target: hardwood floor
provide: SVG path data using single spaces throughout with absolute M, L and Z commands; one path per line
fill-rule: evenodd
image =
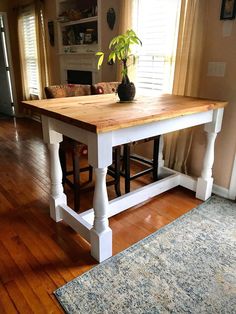
M 47 150 L 42 141 L 40 126 L 37 122 L 25 119 L 1 119 L 0 124 L 0 313 L 63 313 L 53 294 L 54 290 L 97 264 L 95 260 L 91 257 L 89 244 L 78 235 L 69 227 L 62 223 L 55 223 L 49 216 L 49 196 L 48 157 Z M 141 205 L 120 214 L 110 219 L 110 225 L 113 231 L 113 249 L 114 255 L 162 227 L 202 202 L 195 198 L 193 193 L 181 188 L 176 188 Z M 92 191 L 83 194 L 81 205 L 82 209 L 89 209 L 92 204 Z M 148 177 L 136 181 L 136 186 L 144 184 Z M 109 198 L 115 197 L 112 185 L 109 189 Z M 72 205 L 72 193 L 67 189 L 70 207 Z

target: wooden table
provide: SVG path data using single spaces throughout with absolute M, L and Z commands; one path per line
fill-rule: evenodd
M 100 262 L 106 259 L 112 255 L 112 231 L 109 227 L 108 218 L 163 192 L 180 185 L 196 192 L 196 197 L 205 200 L 211 195 L 213 182 L 212 169 L 214 158 L 214 145 L 217 133 L 220 131 L 223 113 L 226 102 L 170 95 L 161 95 L 154 97 L 139 96 L 133 103 L 119 103 L 116 94 L 105 95 L 87 96 L 23 102 L 24 106 L 42 114 L 43 140 L 48 144 L 50 155 L 51 194 L 50 201 L 50 215 L 57 222 L 63 220 L 84 237 L 91 245 L 91 255 Z M 207 134 L 208 142 L 203 163 L 201 177 L 197 179 L 165 168 L 161 159 L 159 171 L 167 173 L 165 178 L 117 198 L 109 202 L 106 187 L 106 178 L 107 168 L 112 162 L 112 147 L 185 128 L 194 126 L 204 124 Z M 63 191 L 61 170 L 58 151 L 63 134 L 73 139 L 88 145 L 88 161 L 94 167 L 96 179 L 93 203 L 94 208 L 80 214 L 75 213 L 67 204 L 66 196 Z

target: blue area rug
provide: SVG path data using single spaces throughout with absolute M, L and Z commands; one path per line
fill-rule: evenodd
M 83 313 L 100 314 L 127 313 L 133 314 L 140 313 L 226 313 L 231 314 L 236 313 L 236 203 L 214 196 L 209 200 L 155 233 L 115 256 L 109 259 L 55 291 L 56 296 L 66 313 Z

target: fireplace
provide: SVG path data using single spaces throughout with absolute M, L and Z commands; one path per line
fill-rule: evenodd
M 71 70 L 70 70 L 67 70 L 67 82 L 70 84 L 86 84 L 91 85 L 92 83 L 92 72 L 90 71 Z
M 68 83 L 75 84 L 93 84 L 97 82 L 101 81 L 101 71 L 98 71 L 97 66 L 97 58 L 94 57 L 94 54 L 85 54 L 81 55 L 75 54 L 64 54 L 60 56 L 61 83 L 64 84 Z

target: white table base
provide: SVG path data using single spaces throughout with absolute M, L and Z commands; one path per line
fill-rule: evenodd
M 109 223 L 108 218 L 177 186 L 182 186 L 196 192 L 196 197 L 200 199 L 205 200 L 210 197 L 213 183 L 212 172 L 212 168 L 214 160 L 214 145 L 217 133 L 220 131 L 223 114 L 223 109 L 218 109 L 205 112 L 183 116 L 118 130 L 105 133 L 96 134 L 88 131 L 45 116 L 42 116 L 44 141 L 48 143 L 50 155 L 51 188 L 50 209 L 50 216 L 57 222 L 62 220 L 68 224 L 91 244 L 91 253 L 94 258 L 100 262 L 104 261 L 112 255 L 112 231 L 109 227 Z M 153 183 L 121 196 L 109 202 L 106 187 L 106 176 L 107 168 L 112 162 L 112 147 L 118 145 L 165 133 L 201 124 L 205 124 L 205 130 L 208 135 L 208 141 L 205 156 L 203 162 L 203 170 L 200 178 L 196 179 L 163 167 L 159 167 L 159 173 L 165 174 L 165 178 Z M 62 134 L 88 145 L 88 156 L 89 162 L 95 169 L 96 180 L 93 204 L 93 208 L 82 213 L 78 214 L 68 207 L 66 197 L 63 191 L 62 183 L 62 175 L 58 152 L 59 144 L 62 140 Z M 162 160 L 159 164 L 163 165 Z

